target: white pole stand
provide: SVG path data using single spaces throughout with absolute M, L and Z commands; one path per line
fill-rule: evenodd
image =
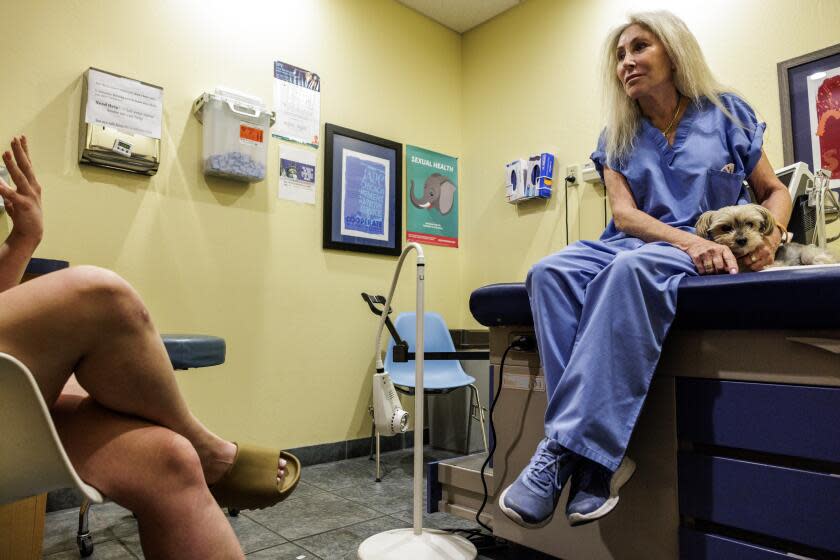
M 422 248 L 417 244 L 411 243 L 406 246 L 401 256 L 392 288 L 383 313 L 383 318 L 388 313 L 391 299 L 402 262 L 409 251 L 413 249 L 417 250 L 417 284 L 415 364 L 416 383 L 415 388 L 413 516 L 414 528 L 391 530 L 374 535 L 363 541 L 358 550 L 358 559 L 363 560 L 474 560 L 477 556 L 477 549 L 468 539 L 444 531 L 422 528 L 423 466 L 424 384 L 423 372 L 424 359 L 424 290 L 425 264 Z M 379 343 L 377 339 L 377 353 Z

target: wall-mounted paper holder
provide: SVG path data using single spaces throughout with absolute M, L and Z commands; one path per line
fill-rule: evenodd
M 160 131 L 162 116 L 162 98 L 163 88 L 90 67 L 84 74 L 81 106 L 79 144 L 79 162 L 138 174 L 153 175 L 157 172 L 160 162 Z

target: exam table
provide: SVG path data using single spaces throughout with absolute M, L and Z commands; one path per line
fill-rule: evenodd
M 630 559 L 789 559 L 791 554 L 807 558 L 840 558 L 840 265 L 770 270 L 766 272 L 685 278 L 680 285 L 676 321 L 666 340 L 653 382 L 627 453 L 637 462 L 637 472 L 623 490 L 617 510 L 599 522 L 571 529 L 562 512 L 567 498 L 565 490 L 553 521 L 542 529 L 523 529 L 499 512 L 494 497 L 517 477 L 542 437 L 546 402 L 544 378 L 537 352 L 509 352 L 504 366 L 503 385 L 494 415 L 497 445 L 492 472 L 487 477 L 491 498 L 484 517 L 498 536 L 567 560 Z M 495 284 L 476 289 L 470 297 L 470 310 L 477 321 L 490 329 L 490 373 L 493 391 L 498 387 L 502 354 L 516 335 L 534 333 L 525 284 Z M 429 508 L 472 519 L 484 496 L 478 474 L 484 456 L 474 455 L 432 464 L 429 468 Z

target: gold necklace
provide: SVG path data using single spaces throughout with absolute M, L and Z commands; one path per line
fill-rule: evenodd
M 659 129 L 662 134 L 667 137 L 668 133 L 670 132 L 676 121 L 678 115 L 680 111 L 682 102 L 682 96 L 679 97 L 676 109 L 671 121 L 665 129 Z

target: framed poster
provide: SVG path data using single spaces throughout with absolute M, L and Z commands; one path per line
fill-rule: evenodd
M 325 128 L 324 191 L 324 215 L 323 248 L 400 256 L 402 248 L 402 145 L 398 143 L 327 123 Z
M 831 171 L 831 188 L 840 188 L 840 44 L 777 64 L 781 104 L 782 126 L 785 166 L 800 161 L 807 163 L 812 171 L 823 168 Z

